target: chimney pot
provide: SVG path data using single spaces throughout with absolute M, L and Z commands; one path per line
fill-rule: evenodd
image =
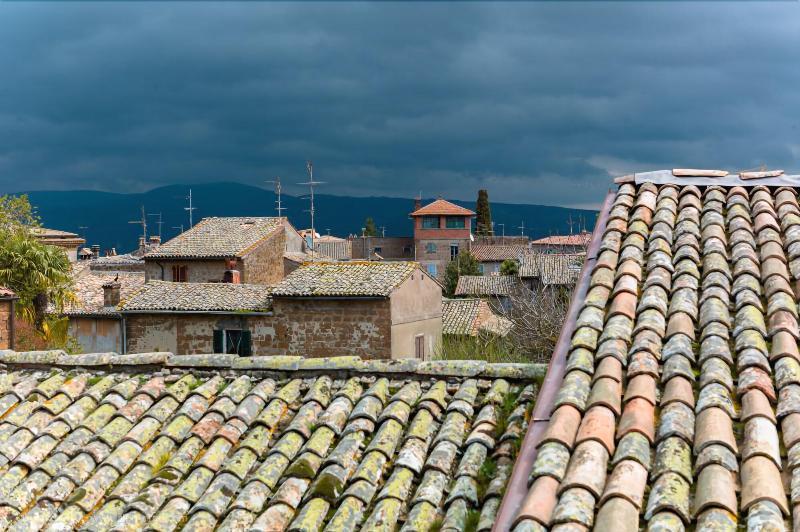
M 121 283 L 115 281 L 111 281 L 113 282 L 106 283 L 102 285 L 103 291 L 104 303 L 104 307 L 116 307 L 120 303 L 121 289 Z
M 154 236 L 150 236 L 150 244 L 155 245 L 160 245 L 161 241 L 161 237 L 156 235 L 152 235 Z
M 241 273 L 237 270 L 233 269 L 229 269 L 224 272 L 223 281 L 224 283 L 237 284 L 241 284 Z
M 98 245 L 92 245 L 91 248 L 92 259 L 96 259 L 100 257 L 100 246 Z

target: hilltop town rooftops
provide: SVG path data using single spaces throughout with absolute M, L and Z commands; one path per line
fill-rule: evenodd
M 276 285 L 272 293 L 276 297 L 388 297 L 392 291 L 416 271 L 423 275 L 417 263 L 402 261 L 381 262 L 359 261 L 339 262 L 321 261 L 305 263 Z
M 530 253 L 523 256 L 519 270 L 519 277 L 524 278 L 539 278 L 544 285 L 566 285 L 575 283 L 579 276 L 586 253 L 576 254 Z
M 509 259 L 519 260 L 529 249 L 527 245 L 505 245 L 483 244 L 476 244 L 471 247 L 470 252 L 479 262 L 500 262 Z
M 511 321 L 494 313 L 486 301 L 479 299 L 471 299 L 467 298 L 451 299 L 444 298 L 443 302 L 442 315 L 443 335 L 460 335 L 475 336 L 482 332 L 505 336 L 514 325 Z
M 599 530 L 777 530 L 796 529 L 800 520 L 800 371 L 797 288 L 800 277 L 800 205 L 798 201 L 798 176 L 727 176 L 694 171 L 631 175 L 607 200 L 599 219 L 585 268 L 552 361 L 539 404 L 523 448 L 497 521 L 498 528 L 543 531 L 560 525 Z
M 65 240 L 74 239 L 84 241 L 78 234 L 66 231 L 59 230 L 41 227 L 34 227 L 30 229 L 34 235 L 43 239 L 67 239 Z
M 183 283 L 159 281 L 154 280 L 145 284 L 120 303 L 119 310 L 125 312 L 169 311 L 180 312 L 239 312 L 246 311 L 255 312 L 268 311 L 271 306 L 271 287 L 264 285 L 228 283 Z
M 510 296 L 519 286 L 519 281 L 517 277 L 513 275 L 470 276 L 464 275 L 459 277 L 455 293 L 458 296 Z
M 410 216 L 446 215 L 467 216 L 474 216 L 477 214 L 470 210 L 452 203 L 443 199 L 438 199 L 424 206 L 411 213 Z
M 316 530 L 348 531 L 385 529 L 424 530 L 439 520 L 442 530 L 464 530 L 466 522 L 474 518 L 476 531 L 489 532 L 536 395 L 537 366 L 521 364 L 491 364 L 475 361 L 365 361 L 355 357 L 304 359 L 297 357 L 237 357 L 233 355 L 172 356 L 168 353 L 68 355 L 62 352 L 19 353 L 0 351 L 0 400 L 6 444 L 0 447 L 0 458 L 4 463 L 0 520 L 3 528 L 73 530 L 136 530 L 173 528 L 180 522 L 185 530 Z
M 90 264 L 86 262 L 74 264 L 72 269 L 73 288 L 77 301 L 67 306 L 63 313 L 67 315 L 84 315 L 117 314 L 116 307 L 104 307 L 104 291 L 103 286 L 116 280 L 120 285 L 120 293 L 123 300 L 129 297 L 144 285 L 145 277 L 144 272 L 120 272 L 92 271 Z
M 580 233 L 569 235 L 554 235 L 531 241 L 531 245 L 544 246 L 542 245 L 561 246 L 588 246 L 588 244 L 591 239 L 592 234 L 586 230 Z
M 204 219 L 193 227 L 170 240 L 145 255 L 145 259 L 172 258 L 230 258 L 243 256 L 264 239 L 270 236 L 282 227 L 286 222 L 285 218 L 271 217 L 213 217 Z

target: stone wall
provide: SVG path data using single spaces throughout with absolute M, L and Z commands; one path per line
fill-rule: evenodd
M 13 322 L 13 301 L 6 299 L 0 299 L 0 349 L 13 349 L 11 342 Z
M 238 329 L 251 331 L 252 356 L 283 354 L 276 349 L 276 334 L 275 319 L 271 316 L 263 315 L 171 314 L 129 314 L 126 318 L 127 352 L 144 352 L 165 351 L 181 354 L 213 353 L 213 331 L 223 329 Z
M 310 357 L 323 357 L 345 355 L 355 355 L 367 359 L 388 359 L 392 357 L 391 348 L 391 326 L 390 303 L 389 299 L 341 300 L 276 298 L 272 304 L 276 316 L 277 344 L 278 349 L 289 355 L 298 355 Z
M 372 254 L 368 258 L 367 254 L 376 248 L 380 248 L 378 254 L 385 259 L 394 260 L 414 260 L 414 241 L 413 237 L 358 237 L 351 239 L 352 259 L 361 259 L 372 258 Z
M 226 261 L 221 259 L 215 260 L 180 260 L 158 259 L 146 259 L 145 274 L 146 281 L 155 280 L 173 281 L 172 274 L 172 267 L 184 265 L 187 266 L 187 270 L 188 282 L 217 282 L 221 281 L 226 270 Z M 163 279 L 162 276 L 162 271 L 161 266 L 163 266 Z
M 241 261 L 242 282 L 253 284 L 275 284 L 282 280 L 284 275 L 284 266 L 283 257 L 286 244 L 286 231 L 277 231 L 251 251 L 245 254 Z

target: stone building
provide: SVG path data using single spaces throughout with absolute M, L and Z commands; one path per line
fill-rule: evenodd
M 519 277 L 525 286 L 531 290 L 536 291 L 543 288 L 572 287 L 577 280 L 586 257 L 586 253 L 576 254 L 564 254 L 532 253 L 522 257 L 519 272 Z
M 75 263 L 78 259 L 78 249 L 87 242 L 77 234 L 70 232 L 40 227 L 32 228 L 32 234 L 42 243 L 63 249 L 70 261 Z
M 0 350 L 5 349 L 14 349 L 14 345 L 15 321 L 14 316 L 16 296 L 10 289 L 0 286 Z
M 118 306 L 123 322 L 126 345 L 125 352 L 146 352 L 165 351 L 185 354 L 218 353 L 236 354 L 241 356 L 282 354 L 276 342 L 275 321 L 271 308 L 270 287 L 264 285 L 223 283 L 178 283 L 159 281 L 149 281 Z
M 124 349 L 124 333 L 122 325 L 122 317 L 116 306 L 137 291 L 144 283 L 144 272 L 94 270 L 88 260 L 73 265 L 72 275 L 76 300 L 65 309 L 64 314 L 69 319 L 69 334 L 77 340 L 82 352 L 95 352 L 104 351 L 121 353 Z
M 443 336 L 462 337 L 504 337 L 513 329 L 513 322 L 505 317 L 497 315 L 486 301 L 478 298 L 461 298 L 459 299 L 443 299 Z
M 514 260 L 520 263 L 523 257 L 528 251 L 528 246 L 523 244 L 510 244 L 506 245 L 494 244 L 472 244 L 470 252 L 478 262 L 482 275 L 495 275 L 499 274 L 501 265 L 504 261 L 509 259 Z
M 439 199 L 423 207 L 416 206 L 416 210 L 410 214 L 414 222 L 414 234 L 415 260 L 433 277 L 442 278 L 447 264 L 462 250 L 469 250 L 473 239 L 471 229 L 471 220 L 475 215 L 474 211 L 458 206 L 443 199 Z
M 380 260 L 414 260 L 414 237 L 387 237 L 359 236 L 350 238 L 353 259 Z
M 583 231 L 579 233 L 567 235 L 554 235 L 531 241 L 530 244 L 531 250 L 536 252 L 566 254 L 580 253 L 585 252 L 591 239 L 591 232 Z
M 170 240 L 144 256 L 146 279 L 167 281 L 201 283 L 218 282 L 223 279 L 226 271 L 233 270 L 240 272 L 240 282 L 254 284 L 274 284 L 284 277 L 284 253 L 304 251 L 303 239 L 285 217 L 215 217 L 204 219 L 189 230 Z
M 287 354 L 317 357 L 332 352 L 369 358 L 391 359 L 413 357 L 420 359 L 429 359 L 440 341 L 442 326 L 441 285 L 413 262 L 377 262 L 353 261 L 349 262 L 316 262 L 303 265 L 276 286 L 272 293 L 280 346 Z

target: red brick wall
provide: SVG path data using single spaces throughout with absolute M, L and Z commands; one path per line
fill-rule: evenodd
M 272 304 L 276 318 L 277 348 L 291 355 L 300 355 L 310 357 L 322 357 L 344 355 L 353 355 L 368 359 L 391 359 L 391 322 L 390 303 L 389 299 L 369 300 L 309 300 L 276 298 Z

